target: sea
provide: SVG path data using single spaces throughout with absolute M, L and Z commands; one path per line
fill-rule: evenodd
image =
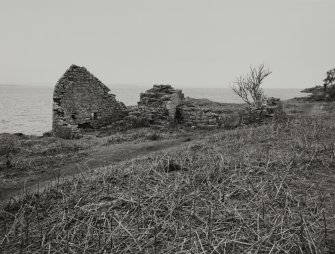
M 51 130 L 52 124 L 52 104 L 53 86 L 47 85 L 20 85 L 14 84 L 7 85 L 0 85 L 0 133 L 22 133 L 28 135 L 41 135 L 45 132 Z M 180 87 L 174 87 L 177 89 L 182 89 L 185 97 L 200 98 L 206 98 L 213 101 L 228 103 L 241 103 L 240 98 L 234 94 L 230 88 L 202 88 Z M 108 86 L 115 95 L 117 100 L 121 101 L 127 105 L 136 105 L 139 100 L 140 93 L 150 89 L 153 85 L 128 85 L 112 84 Z M 295 89 L 279 88 L 277 89 L 265 89 L 265 94 L 269 97 L 277 97 L 285 100 L 296 97 L 307 96 L 299 91 L 302 89 Z

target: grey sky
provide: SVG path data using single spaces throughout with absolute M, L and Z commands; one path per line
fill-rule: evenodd
M 265 63 L 273 72 L 266 82 L 266 87 L 306 87 L 319 84 L 328 70 L 335 67 L 335 0 L 212 0 L 80 0 L 0 0 L 0 83 L 41 83 L 54 84 L 72 63 L 85 67 L 107 84 L 114 83 L 135 83 L 139 84 L 170 83 L 177 87 L 216 87 L 227 86 L 239 75 L 247 72 L 250 65 Z

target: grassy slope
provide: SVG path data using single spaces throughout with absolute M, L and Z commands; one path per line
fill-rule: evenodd
M 51 137 L 21 136 L 10 134 L 0 134 L 0 202 L 1 200 L 1 194 L 10 191 L 22 190 L 23 185 L 30 186 L 51 178 L 60 173 L 62 178 L 66 174 L 78 171 L 76 164 L 85 163 L 94 168 L 104 165 L 112 159 L 115 160 L 115 157 L 126 158 L 127 154 L 118 155 L 119 150 L 124 150 L 127 146 L 132 150 L 140 150 L 140 144 L 149 145 L 147 141 L 159 140 L 161 141 L 179 138 L 183 133 L 155 130 L 148 128 L 142 128 L 136 129 L 101 137 L 96 137 L 100 133 L 94 133 L 78 140 L 65 140 L 58 138 Z M 1 156 L 1 150 L 9 149 L 1 146 L 6 143 L 7 137 L 7 144 L 9 140 L 13 142 L 12 146 L 15 148 L 12 154 L 12 160 L 13 166 L 9 168 L 5 166 L 5 156 Z
M 264 126 L 245 128 L 222 132 L 208 137 L 201 141 L 195 141 L 165 153 L 157 153 L 102 169 L 96 170 L 55 187 L 38 195 L 30 196 L 8 203 L 2 208 L 0 220 L 0 245 L 4 253 L 27 252 L 38 252 L 101 253 L 105 250 L 112 253 L 242 253 L 243 251 L 253 253 L 327 253 L 331 248 L 334 252 L 335 227 L 334 208 L 335 201 L 334 178 L 335 135 L 334 114 L 318 117 L 310 116 L 296 117 L 281 123 L 274 123 Z

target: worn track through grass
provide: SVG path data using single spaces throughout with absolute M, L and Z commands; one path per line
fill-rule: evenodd
M 88 153 L 86 157 L 82 159 L 82 161 L 76 163 L 72 163 L 48 172 L 37 177 L 33 180 L 19 187 L 0 190 L 0 202 L 19 195 L 25 195 L 28 193 L 32 193 L 43 190 L 52 184 L 58 184 L 66 178 L 79 174 L 87 173 L 86 171 L 106 166 L 123 161 L 128 160 L 154 152 L 164 150 L 173 147 L 179 146 L 186 141 L 196 138 L 194 135 L 186 134 L 176 139 L 152 141 L 148 142 L 119 144 L 114 144 L 107 146 L 99 146 L 98 149 L 94 149 Z

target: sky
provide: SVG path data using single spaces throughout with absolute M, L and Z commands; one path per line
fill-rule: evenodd
M 275 88 L 302 88 L 321 84 L 328 70 L 335 68 L 335 0 L 99 0 L 0 0 L 0 84 L 27 84 L 54 85 L 71 64 L 84 66 L 105 84 L 157 84 L 167 83 L 179 87 L 229 87 L 238 76 L 248 73 L 250 67 L 264 63 L 273 73 L 264 81 L 264 87 Z

